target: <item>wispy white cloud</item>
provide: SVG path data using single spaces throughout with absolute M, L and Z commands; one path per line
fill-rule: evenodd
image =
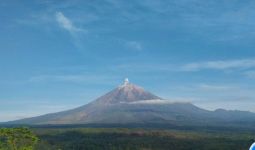
M 30 78 L 29 81 L 34 82 L 49 81 L 65 81 L 78 82 L 87 81 L 87 77 L 82 75 L 38 75 L 40 76 L 35 76 Z
M 205 109 L 214 111 L 215 110 L 220 108 L 228 110 L 236 110 L 247 111 L 254 112 L 255 108 L 255 104 L 254 100 L 252 101 L 247 102 L 243 102 L 242 99 L 238 99 L 240 100 L 232 101 L 234 100 L 228 101 L 223 101 L 225 100 L 219 101 L 215 101 L 211 100 L 202 102 L 203 101 L 193 103 L 197 106 Z
M 34 76 L 29 79 L 30 82 L 61 82 L 78 83 L 96 84 L 111 85 L 115 82 L 113 81 L 120 80 L 115 76 L 101 75 L 83 74 L 71 74 L 69 75 L 42 75 Z
M 206 69 L 222 70 L 231 69 L 239 69 L 254 68 L 255 66 L 255 59 L 242 59 L 238 60 L 228 60 L 210 61 L 202 62 L 190 63 L 182 66 L 181 69 L 183 71 L 198 71 Z
M 232 90 L 231 91 L 239 89 L 235 86 L 231 86 L 221 85 L 204 84 L 199 84 L 198 86 L 197 84 L 197 89 L 204 91 L 213 91 L 211 92 L 220 91 L 228 91 Z
M 126 46 L 129 48 L 139 51 L 141 51 L 143 48 L 141 43 L 137 41 L 128 41 L 127 43 L 126 41 Z
M 224 94 L 228 93 L 227 95 L 229 95 L 229 93 L 232 93 L 231 95 L 238 94 L 242 93 L 240 92 L 246 93 L 250 92 L 249 88 L 245 87 L 240 87 L 240 85 L 236 84 L 227 84 L 223 83 L 219 84 L 209 83 L 198 83 L 196 84 L 184 86 L 180 86 L 179 89 L 183 91 L 189 92 L 206 93 L 204 92 L 215 94 L 217 92 L 218 95 L 219 93 L 219 92 Z M 240 93 L 237 92 L 239 91 Z M 253 93 L 252 95 L 254 95 Z
M 166 100 L 154 99 L 152 100 L 142 100 L 133 102 L 129 102 L 126 104 L 166 104 L 181 103 L 179 102 L 184 103 L 189 103 L 186 99 L 185 101 L 183 100 L 179 101 L 181 100 Z
M 255 59 L 251 58 L 248 59 L 244 59 L 224 60 L 209 61 L 195 62 L 190 62 L 181 64 L 179 63 L 163 63 L 165 64 L 159 63 L 154 63 L 150 62 L 146 63 L 126 64 L 120 64 L 116 66 L 115 66 L 111 69 L 115 69 L 117 68 L 128 71 L 138 73 L 159 72 L 172 73 L 185 72 L 189 72 L 206 71 L 204 70 L 212 71 L 216 70 L 221 71 L 224 73 L 229 73 L 233 74 L 233 73 L 251 78 L 255 78 L 255 71 L 246 71 L 249 70 L 255 69 Z M 218 87 L 223 89 L 227 87 L 225 87 Z M 203 85 L 204 88 L 207 85 Z M 209 88 L 208 85 L 207 88 Z
M 206 109 L 213 110 L 220 108 L 228 109 L 233 110 L 237 109 L 240 110 L 247 110 L 255 112 L 254 111 L 255 101 L 254 87 L 253 87 L 246 85 L 233 84 L 221 83 L 193 83 L 195 84 L 191 84 L 176 86 L 174 86 L 167 91 L 171 91 L 171 93 L 175 93 L 175 95 L 180 96 L 178 101 L 180 102 L 189 100 L 188 101 L 198 106 Z M 169 99 L 177 99 L 171 96 L 165 96 Z
M 55 17 L 56 17 L 56 21 L 58 22 L 60 26 L 72 34 L 76 32 L 87 32 L 86 30 L 75 26 L 70 19 L 65 16 L 62 12 L 56 12 Z
M 177 88 L 180 94 L 181 93 L 185 93 L 186 96 L 191 97 L 198 97 L 192 102 L 198 102 L 217 101 L 241 101 L 243 102 L 254 101 L 255 97 L 254 91 L 254 87 L 242 85 L 234 84 L 223 84 L 225 83 L 219 84 L 212 84 L 202 83 L 200 84 L 189 85 L 178 87 Z
M 88 30 L 84 29 L 85 28 L 78 27 L 67 17 L 61 12 L 56 12 L 55 14 L 55 18 L 58 23 L 60 27 L 69 32 L 72 38 L 72 42 L 76 47 L 78 50 L 83 51 L 84 47 L 84 41 L 81 40 L 85 38 L 84 34 L 85 35 L 86 34 L 87 36 Z
M 251 71 L 247 71 L 243 73 L 244 75 L 250 78 L 255 79 L 255 71 L 253 70 Z

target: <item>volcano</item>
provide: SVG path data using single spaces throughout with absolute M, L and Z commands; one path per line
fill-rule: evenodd
M 29 124 L 33 125 L 54 124 L 147 124 L 151 123 L 170 124 L 186 125 L 229 124 L 246 122 L 249 123 L 255 123 L 255 114 L 250 112 L 242 111 L 228 111 L 223 109 L 219 109 L 214 111 L 209 111 L 196 106 L 191 103 L 183 102 L 175 102 L 161 98 L 145 90 L 141 87 L 131 83 L 126 78 L 124 83 L 116 88 L 86 105 L 70 110 L 29 118 L 8 122 L 10 124 Z

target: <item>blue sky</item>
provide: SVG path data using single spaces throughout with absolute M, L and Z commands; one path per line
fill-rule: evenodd
M 255 111 L 255 21 L 255 1 L 251 0 L 156 0 L 132 0 L 128 1 L 116 0 L 33 0 L 8 0 L 0 2 L 0 106 L 0 122 L 64 110 L 85 104 L 121 84 L 124 78 L 128 77 L 132 83 L 137 84 L 154 93 L 164 98 L 176 101 L 189 101 L 201 107 L 211 110 L 219 108 Z

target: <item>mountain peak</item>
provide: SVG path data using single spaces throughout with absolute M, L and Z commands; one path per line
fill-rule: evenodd
M 127 78 L 125 78 L 123 86 L 127 86 L 129 83 L 129 79 Z
M 126 78 L 121 86 L 118 87 L 106 94 L 102 96 L 96 100 L 97 102 L 109 104 L 120 103 L 132 102 L 137 101 L 144 100 L 161 99 L 161 98 L 147 91 L 146 91 L 141 87 L 136 85 L 129 82 L 128 78 Z
M 117 89 L 120 89 L 118 90 L 122 89 L 126 89 L 126 92 L 128 90 L 132 90 L 136 89 L 139 90 L 143 90 L 143 88 L 131 83 L 130 83 L 128 78 L 125 78 L 123 84 L 118 87 Z

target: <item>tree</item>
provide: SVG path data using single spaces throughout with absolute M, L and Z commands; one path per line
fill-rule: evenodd
M 0 150 L 33 150 L 34 147 L 38 141 L 38 138 L 27 128 L 22 127 L 20 128 L 1 128 L 0 131 Z

